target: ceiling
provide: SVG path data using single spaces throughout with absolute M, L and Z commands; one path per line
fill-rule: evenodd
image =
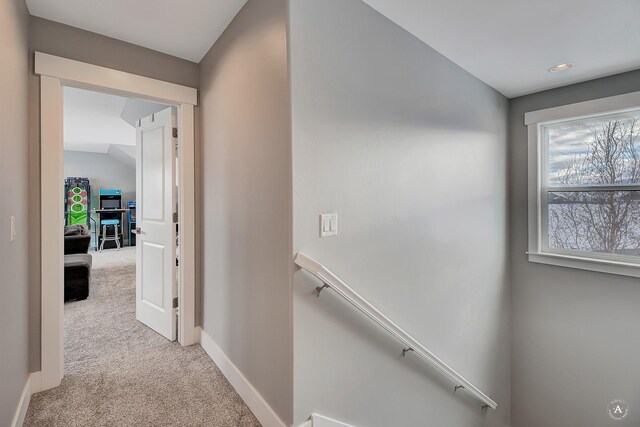
M 87 151 L 101 153 L 107 153 L 111 144 L 136 146 L 136 135 L 135 128 L 120 117 L 128 98 L 69 87 L 64 87 L 64 145 L 66 150 Z
M 160 104 L 144 100 L 129 98 L 126 102 L 120 116 L 126 122 L 135 127 L 137 120 L 158 112 L 167 108 L 167 105 Z
M 178 2 L 171 0 L 110 0 L 106 1 L 90 0 L 25 0 L 31 15 L 40 17 L 128 42 L 195 62 L 199 62 L 245 3 L 247 0 L 182 0 Z
M 167 106 L 150 102 L 70 87 L 64 87 L 63 127 L 64 141 L 64 149 L 68 151 L 79 151 L 108 154 L 112 155 L 122 161 L 124 156 L 135 159 L 136 133 L 134 124 L 138 119 L 167 108 Z
M 454 62 L 508 97 L 513 97 L 640 68 L 640 0 L 425 0 L 364 0 L 371 6 Z M 551 73 L 546 70 L 560 63 L 574 63 L 573 68 L 559 73 Z
M 363 0 L 368 4 L 454 62 L 508 97 L 513 97 L 640 68 L 640 0 L 482 0 Z M 26 0 L 31 14 L 129 42 L 189 60 L 199 62 L 247 0 L 186 0 L 179 2 L 167 0 Z M 548 68 L 560 63 L 573 63 L 574 67 L 559 73 L 549 73 Z

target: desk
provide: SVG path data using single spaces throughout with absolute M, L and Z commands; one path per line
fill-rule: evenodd
M 102 227 L 101 223 L 103 218 L 102 217 L 103 214 L 107 215 L 112 219 L 115 215 L 119 215 L 120 224 L 119 229 L 119 237 L 121 242 L 121 246 L 124 246 L 124 214 L 128 212 L 131 209 L 92 209 L 90 212 L 99 216 L 97 223 L 96 238 L 96 246 L 98 248 L 101 237 L 101 233 Z M 108 241 L 104 243 L 112 243 Z

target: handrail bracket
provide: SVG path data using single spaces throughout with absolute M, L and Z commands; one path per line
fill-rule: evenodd
M 320 295 L 323 289 L 331 287 L 326 283 L 322 285 L 324 286 L 318 286 L 315 288 L 316 292 L 316 297 L 320 297 Z
M 402 359 L 406 356 L 407 352 L 411 352 L 431 365 L 452 381 L 454 388 L 454 393 L 461 388 L 472 395 L 482 403 L 482 408 L 484 412 L 487 408 L 496 409 L 497 403 L 436 356 L 400 327 L 320 263 L 298 251 L 295 257 L 295 264 L 311 273 L 322 282 L 322 286 L 315 287 L 316 297 L 319 297 L 324 288 L 331 288 L 336 295 L 342 298 L 399 341 L 402 346 Z

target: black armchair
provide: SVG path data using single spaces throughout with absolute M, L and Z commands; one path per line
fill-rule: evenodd
M 64 234 L 64 279 L 65 283 L 64 300 L 82 300 L 87 298 L 89 294 L 89 287 L 91 274 L 92 258 L 88 253 L 91 239 L 91 234 L 90 229 L 85 225 L 78 224 L 65 227 Z
M 91 233 L 88 227 L 82 224 L 75 224 L 77 225 L 66 226 L 64 232 L 64 255 L 75 254 L 87 254 L 89 249 L 91 238 Z

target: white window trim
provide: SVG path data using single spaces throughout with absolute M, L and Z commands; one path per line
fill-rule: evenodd
M 626 94 L 572 104 L 525 113 L 524 122 L 528 129 L 528 222 L 529 244 L 527 253 L 529 261 L 533 262 L 580 269 L 636 277 L 640 277 L 640 261 L 635 262 L 628 257 L 602 256 L 593 256 L 572 251 L 551 250 L 546 249 L 542 237 L 546 225 L 542 211 L 543 204 L 541 199 L 543 188 L 542 166 L 546 158 L 541 139 L 541 131 L 542 125 L 557 121 L 563 121 L 601 114 L 606 114 L 640 108 L 640 92 Z

